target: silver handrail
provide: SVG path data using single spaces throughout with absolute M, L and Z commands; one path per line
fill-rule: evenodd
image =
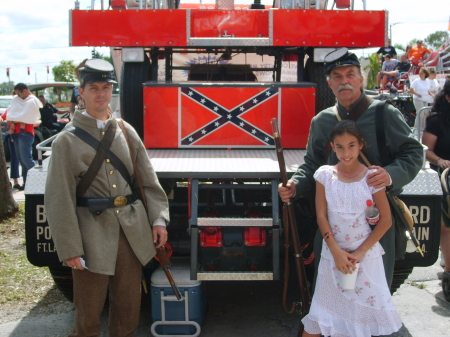
M 425 110 L 431 110 L 431 107 L 424 107 L 420 109 L 418 114 L 416 114 L 416 121 L 418 118 L 417 129 L 414 130 L 414 133 L 419 141 L 421 140 L 422 126 L 422 114 L 423 114 Z
M 51 137 L 36 145 L 36 149 L 38 153 L 38 167 L 42 167 L 42 164 L 43 158 L 42 158 L 44 150 L 45 151 L 51 151 L 51 146 L 44 146 L 52 142 L 57 136 L 58 135 L 56 135 L 51 136 Z

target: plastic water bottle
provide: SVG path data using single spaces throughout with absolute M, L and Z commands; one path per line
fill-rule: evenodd
M 372 200 L 368 199 L 366 202 L 367 207 L 365 211 L 365 215 L 367 220 L 369 224 L 373 226 L 377 224 L 379 220 L 379 215 L 380 213 L 378 209 L 374 204 Z

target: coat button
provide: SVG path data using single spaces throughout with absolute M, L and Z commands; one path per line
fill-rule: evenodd
M 102 136 L 106 135 L 105 134 L 104 130 L 102 133 Z
M 106 159 L 106 162 L 109 163 L 110 163 L 110 159 Z
M 114 173 L 114 171 L 112 170 L 108 172 L 110 173 L 108 174 L 113 175 Z
M 117 186 L 118 185 L 114 184 L 113 183 L 112 188 L 116 189 L 114 188 L 117 188 Z
M 116 210 L 116 214 L 119 214 L 120 212 L 120 210 Z

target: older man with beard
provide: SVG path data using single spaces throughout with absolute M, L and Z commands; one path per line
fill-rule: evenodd
M 338 121 L 337 114 L 343 119 L 353 119 L 364 134 L 364 139 L 368 146 L 364 153 L 372 165 L 368 168 L 377 170 L 368 175 L 368 184 L 376 188 L 386 187 L 391 189 L 394 195 L 398 195 L 401 191 L 402 187 L 411 182 L 419 171 L 423 160 L 423 149 L 420 143 L 412 136 L 411 131 L 398 110 L 389 104 L 383 106 L 385 139 L 390 162 L 382 167 L 376 134 L 375 111 L 379 101 L 373 100 L 366 96 L 362 90 L 364 77 L 361 72 L 360 64 L 355 54 L 350 53 L 345 47 L 332 52 L 325 57 L 327 80 L 329 85 L 337 99 L 337 105 L 322 111 L 314 117 L 311 123 L 306 155 L 302 164 L 285 187 L 279 186 L 279 194 L 284 203 L 295 197 L 299 197 L 314 190 L 315 182 L 313 176 L 316 170 L 323 165 L 336 165 L 338 160 L 334 152 L 328 147 L 331 130 Z M 387 282 L 391 285 L 395 260 L 395 226 L 392 226 L 380 240 L 385 252 L 383 259 Z M 318 230 L 314 246 L 317 268 L 323 240 Z

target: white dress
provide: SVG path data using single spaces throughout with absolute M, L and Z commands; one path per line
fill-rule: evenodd
M 346 290 L 340 287 L 339 271 L 336 269 L 333 257 L 325 241 L 323 243 L 315 290 L 309 314 L 302 319 L 306 332 L 313 334 L 321 334 L 325 336 L 342 337 L 347 336 L 358 337 L 388 335 L 399 330 L 402 324 L 400 317 L 395 310 L 387 283 L 382 258 L 384 251 L 379 242 L 369 249 L 360 263 L 355 289 L 351 290 Z M 316 171 L 314 178 L 325 186 L 325 193 L 328 207 L 327 211 L 329 222 L 338 245 L 343 249 L 350 252 L 356 250 L 371 233 L 371 229 L 365 218 L 366 200 L 372 199 L 372 194 L 380 190 L 368 186 L 366 180 L 370 170 L 361 181 L 350 183 L 340 182 L 334 172 L 333 166 L 322 166 Z

